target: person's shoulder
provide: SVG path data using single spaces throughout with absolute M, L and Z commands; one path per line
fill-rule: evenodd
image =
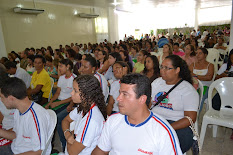
M 38 74 L 44 76 L 49 76 L 48 72 L 44 69 Z
M 91 113 L 92 113 L 93 117 L 92 116 L 93 119 L 91 120 L 94 120 L 96 122 L 100 122 L 105 121 L 104 117 L 101 112 L 99 108 L 97 107 L 99 106 L 94 106 Z
M 151 83 L 152 87 L 153 85 L 157 85 L 163 83 L 165 81 L 161 78 L 163 77 L 160 77 L 156 79 Z
M 65 77 L 65 75 L 61 75 L 59 78 L 59 80 L 66 78 Z
M 116 113 L 115 113 L 109 116 L 106 121 L 111 123 L 115 124 L 115 122 L 117 122 L 124 118 L 126 116 L 121 114 L 120 113 L 120 112 Z
M 17 71 L 16 71 L 18 75 L 22 75 L 26 74 L 27 75 L 28 74 L 29 75 L 27 72 L 27 71 L 20 67 L 17 67 Z
M 35 69 L 35 71 L 32 75 L 32 77 L 35 77 L 37 75 L 37 71 Z
M 161 116 L 153 112 L 152 113 L 152 119 L 154 122 L 152 123 L 159 124 L 159 128 L 160 126 L 163 130 L 164 129 L 168 131 L 171 131 L 171 127 L 172 128 L 168 122 L 166 121 L 168 120 L 166 120 Z M 168 129 L 170 130 L 167 130 Z
M 48 111 L 43 107 L 37 103 L 33 102 L 32 109 L 35 109 L 33 110 L 41 112 L 44 113 L 42 112 L 48 113 Z
M 102 74 L 98 72 L 97 72 L 93 75 L 96 77 L 100 80 L 103 80 L 104 82 L 108 82 L 107 81 L 103 74 Z
M 114 80 L 111 84 L 111 86 L 119 85 L 120 84 L 120 80 Z
M 97 72 L 93 75 L 96 77 L 103 77 L 103 75 L 101 73 Z
M 196 91 L 192 84 L 191 84 L 187 81 L 183 80 L 183 82 L 182 82 L 177 86 L 177 90 L 180 91 L 184 92 L 181 94 L 191 93 L 195 93 Z

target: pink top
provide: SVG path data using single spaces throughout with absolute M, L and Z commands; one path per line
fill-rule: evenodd
M 183 56 L 185 55 L 185 53 L 181 51 L 177 52 L 172 51 L 174 52 L 173 53 L 174 55 Z
M 181 56 L 180 57 L 184 60 L 185 60 L 188 66 L 189 66 L 193 63 L 197 61 L 195 56 L 193 57 L 187 56 L 189 57 L 185 57 L 185 55 Z

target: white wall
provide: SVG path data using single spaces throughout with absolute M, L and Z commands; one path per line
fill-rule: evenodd
M 4 38 L 2 30 L 2 26 L 1 21 L 0 19 L 0 58 L 3 57 L 7 57 L 7 52 L 6 51 Z
M 41 48 L 42 46 L 46 47 L 49 45 L 54 48 L 58 48 L 60 44 L 64 45 L 69 44 L 69 46 L 71 42 L 76 43 L 89 43 L 87 42 L 96 43 L 97 41 L 97 34 L 95 24 L 95 19 L 80 18 L 74 15 L 74 12 L 77 11 L 77 13 L 91 13 L 92 9 L 91 8 L 73 5 L 66 5 L 54 3 L 54 4 L 42 2 L 37 2 L 36 4 L 37 8 L 41 8 L 45 10 L 45 12 L 41 14 L 37 15 L 23 14 L 17 14 L 13 12 L 13 7 L 15 7 L 19 4 L 23 5 L 24 8 L 34 8 L 32 1 L 0 0 L 0 17 L 2 25 L 2 30 L 5 42 L 7 53 L 13 50 L 17 52 L 24 50 L 27 47 Z M 107 8 L 99 8 L 100 17 L 97 18 L 107 18 Z M 104 26 L 100 24 L 99 29 L 100 29 Z

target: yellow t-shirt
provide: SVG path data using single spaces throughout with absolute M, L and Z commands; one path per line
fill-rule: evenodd
M 48 73 L 44 68 L 38 75 L 36 70 L 35 72 L 34 72 L 32 76 L 31 84 L 31 88 L 33 89 L 38 85 L 43 85 L 42 89 L 40 90 L 43 92 L 43 96 L 41 97 L 48 98 L 49 96 L 50 91 L 51 87 L 51 84 L 50 77 Z
M 135 62 L 134 68 L 136 68 L 136 71 L 134 72 L 139 73 L 144 70 L 144 64 L 143 64 L 139 62 L 137 62 L 136 64 Z

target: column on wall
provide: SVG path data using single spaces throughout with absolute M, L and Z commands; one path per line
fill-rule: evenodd
M 231 21 L 230 34 L 230 38 L 229 51 L 232 49 L 233 49 L 233 38 L 232 40 L 233 36 L 233 0 L 232 3 L 232 10 L 231 14 L 232 12 L 231 17 Z
M 1 18 L 0 21 L 0 58 L 3 57 L 7 57 L 7 50 L 6 52 L 4 37 L 2 29 Z
M 194 24 L 194 28 L 197 32 L 199 21 L 198 22 L 199 15 L 198 17 L 200 7 L 200 3 L 198 2 L 196 2 L 195 13 L 195 19 Z
M 118 26 L 118 15 L 114 12 L 114 8 L 113 7 L 109 7 L 108 10 L 108 27 L 109 41 L 112 43 L 116 42 L 114 41 L 119 41 Z

